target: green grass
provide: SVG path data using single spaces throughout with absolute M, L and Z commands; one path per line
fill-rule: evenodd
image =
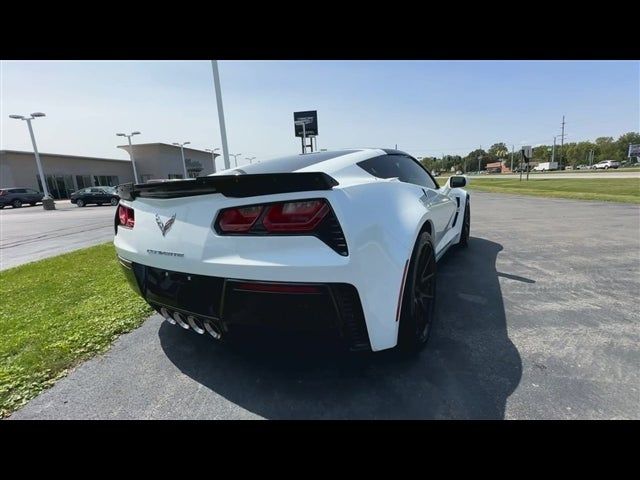
M 129 286 L 117 262 L 114 247 L 110 244 L 103 244 L 0 272 L 0 418 L 5 417 L 52 384 L 78 363 L 106 350 L 116 337 L 139 326 L 151 312 L 150 308 Z
M 521 183 L 518 178 L 494 179 L 472 178 L 468 186 L 470 190 L 500 193 L 504 193 L 585 200 L 608 201 L 630 203 L 640 203 L 640 178 L 622 178 L 572 179 L 538 179 L 526 181 L 524 175 Z

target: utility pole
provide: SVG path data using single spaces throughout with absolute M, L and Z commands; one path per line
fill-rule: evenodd
M 552 155 L 551 162 L 554 162 L 555 160 L 555 152 L 556 140 L 557 136 L 554 136 L 553 138 L 553 142 Z
M 513 172 L 513 166 L 514 150 L 515 146 L 512 144 L 511 161 L 511 166 L 510 168 L 512 174 Z
M 562 121 L 562 129 L 561 142 L 560 153 L 559 170 L 561 170 L 562 164 L 563 146 L 565 134 L 564 135 L 565 125 L 565 117 L 563 114 Z

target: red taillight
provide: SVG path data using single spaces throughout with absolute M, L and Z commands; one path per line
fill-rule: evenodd
M 134 209 L 130 208 L 123 205 L 118 205 L 118 225 L 127 228 L 133 228 L 135 223 Z
M 234 208 L 223 211 L 218 223 L 221 230 L 225 232 L 245 232 L 249 231 L 261 213 L 263 208 L 262 206 L 252 206 L 250 207 Z
M 274 232 L 306 232 L 314 230 L 316 227 L 329 211 L 329 207 L 324 200 L 312 200 L 305 201 L 281 203 L 270 206 L 262 222 L 267 231 Z

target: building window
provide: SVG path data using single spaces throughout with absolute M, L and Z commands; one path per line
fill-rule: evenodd
M 70 194 L 74 191 L 73 177 L 70 175 L 46 175 L 47 188 L 51 196 L 55 199 L 64 199 L 69 198 Z M 43 191 L 41 179 L 39 175 L 37 175 L 37 180 L 40 191 Z
M 152 175 L 150 174 L 145 174 L 141 175 L 141 182 L 144 183 L 145 183 L 152 179 Z
M 76 175 L 76 181 L 78 190 L 92 186 L 91 177 L 90 175 Z
M 118 185 L 118 176 L 113 176 L 102 175 L 98 176 L 94 176 L 95 185 L 98 186 L 114 186 Z
M 181 174 L 168 174 L 168 179 L 183 179 L 183 175 Z

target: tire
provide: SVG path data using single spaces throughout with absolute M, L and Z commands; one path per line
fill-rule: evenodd
M 435 315 L 436 271 L 435 249 L 430 233 L 424 232 L 419 237 L 413 251 L 403 293 L 397 347 L 400 352 L 411 355 L 418 353 L 427 343 L 432 327 Z
M 76 205 L 79 207 L 83 207 L 85 206 L 85 202 L 81 199 L 79 199 L 76 201 Z
M 117 198 L 113 197 L 112 199 L 111 197 L 110 204 L 112 206 L 117 206 L 119 202 L 119 200 Z
M 23 204 L 21 200 L 17 199 L 16 199 L 11 202 L 13 208 L 21 208 Z
M 470 203 L 467 197 L 465 204 L 465 210 L 462 229 L 459 245 L 464 248 L 468 248 L 468 242 L 470 234 Z

